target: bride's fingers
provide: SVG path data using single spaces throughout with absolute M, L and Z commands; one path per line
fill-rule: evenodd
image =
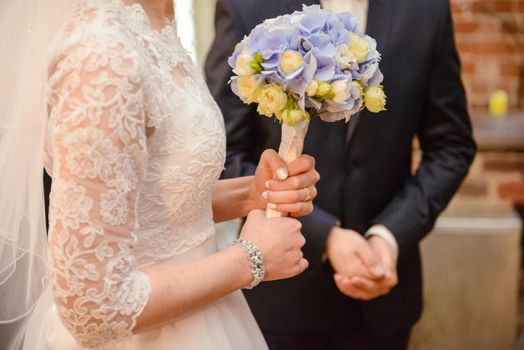
M 266 188 L 272 191 L 278 191 L 299 190 L 316 184 L 320 178 L 320 175 L 315 171 L 310 171 L 294 176 L 292 176 L 283 181 L 277 180 L 268 180 Z
M 305 271 L 308 268 L 309 264 L 308 260 L 304 259 L 306 258 L 301 258 L 297 265 L 297 271 L 296 275 L 298 275 Z
M 265 191 L 262 196 L 270 203 L 281 204 L 290 204 L 295 203 L 312 201 L 317 195 L 317 191 L 316 187 L 310 187 L 306 189 L 304 188 L 298 190 L 286 191 Z
M 305 216 L 311 214 L 313 211 L 313 206 L 312 202 L 298 202 L 300 203 L 282 204 L 270 203 L 268 206 L 269 208 L 277 211 L 290 213 L 291 216 L 296 217 Z
M 288 170 L 289 172 L 289 176 L 293 176 L 310 171 L 310 170 L 314 170 L 315 166 L 315 159 L 312 157 L 308 155 L 303 155 L 288 164 L 287 165 Z
M 289 171 L 285 162 L 279 156 L 277 152 L 271 149 L 266 149 L 262 154 L 260 160 L 260 165 L 265 168 L 271 171 L 275 179 L 282 180 L 287 179 L 289 175 Z

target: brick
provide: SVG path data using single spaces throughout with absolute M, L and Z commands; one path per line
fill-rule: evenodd
M 513 202 L 513 203 L 524 204 L 524 181 L 514 181 L 512 182 L 504 182 L 499 185 L 498 189 L 498 193 L 501 199 L 509 200 Z
M 451 1 L 450 6 L 451 4 L 451 11 L 453 15 L 454 16 L 462 13 L 465 12 L 464 6 L 461 4 L 457 3 L 457 1 L 455 0 L 456 1 Z
M 470 85 L 470 91 L 474 93 L 475 94 L 479 95 L 483 94 L 487 94 L 489 90 L 486 84 L 475 81 Z
M 486 159 L 484 162 L 484 167 L 483 167 L 485 171 L 508 172 L 520 172 L 524 175 L 524 159 L 514 158 L 504 159 Z
M 524 64 L 521 59 L 524 55 L 524 0 L 451 0 L 451 6 L 457 46 L 462 63 L 462 75 L 466 88 L 470 107 L 481 110 L 485 113 L 489 99 L 489 94 L 496 89 L 505 89 L 510 97 L 510 105 L 512 109 L 524 108 L 523 78 Z
M 470 33 L 474 32 L 479 28 L 479 24 L 477 22 L 467 21 L 456 21 L 458 22 L 454 23 L 454 28 L 456 33 Z
M 500 72 L 503 77 L 514 77 L 519 78 L 521 73 L 521 68 L 519 65 L 515 64 L 501 64 L 500 67 Z
M 479 197 L 488 195 L 488 185 L 485 181 L 478 179 L 469 179 L 465 180 L 459 190 L 459 195 L 465 195 L 475 197 Z
M 462 72 L 462 73 L 467 75 L 472 74 L 474 74 L 476 71 L 476 67 L 475 63 L 467 61 L 463 61 L 461 66 Z
M 474 1 L 471 6 L 471 10 L 475 13 L 482 13 L 487 14 L 498 13 L 502 12 L 507 13 L 511 12 L 513 8 L 513 1 L 507 0 L 488 0 L 484 1 Z
M 509 0 L 503 1 L 499 0 L 497 1 L 493 1 L 493 2 L 495 9 L 496 12 L 505 12 L 509 13 L 510 12 L 513 10 L 513 2 L 515 1 L 507 1 Z
M 464 52 L 471 53 L 479 55 L 498 55 L 510 52 L 506 44 L 498 42 L 499 43 L 463 43 L 458 46 L 458 50 Z

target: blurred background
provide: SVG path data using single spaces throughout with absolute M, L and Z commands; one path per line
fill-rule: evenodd
M 524 349 L 524 272 L 521 261 L 522 249 L 522 222 L 524 215 L 524 0 L 451 0 L 453 18 L 457 45 L 462 62 L 462 72 L 479 152 L 468 177 L 455 198 L 436 224 L 434 231 L 423 243 L 425 298 L 425 311 L 413 334 L 411 349 L 467 350 L 472 349 Z M 185 47 L 201 68 L 213 37 L 215 0 L 175 0 L 179 34 Z M 236 223 L 231 223 L 221 227 L 221 231 L 234 232 Z M 420 152 L 415 152 L 412 170 L 416 171 Z

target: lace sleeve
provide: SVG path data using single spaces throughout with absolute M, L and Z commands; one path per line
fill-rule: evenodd
M 121 339 L 130 335 L 140 314 L 147 303 L 150 293 L 150 283 L 147 275 L 137 269 L 137 264 L 131 250 L 135 239 L 135 209 L 138 196 L 137 183 L 147 163 L 145 114 L 142 104 L 141 80 L 136 57 L 120 41 L 108 37 L 101 39 L 84 38 L 81 45 L 73 45 L 62 54 L 52 69 L 48 84 L 48 92 L 53 183 L 50 210 L 50 259 L 52 267 L 51 278 L 54 297 L 63 323 L 79 344 L 85 347 L 92 347 Z

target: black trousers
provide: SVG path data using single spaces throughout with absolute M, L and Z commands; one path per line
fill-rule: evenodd
M 337 322 L 336 326 L 328 333 L 323 334 L 297 335 L 292 335 L 268 332 L 262 330 L 270 350 L 406 350 L 408 346 L 411 329 L 406 330 L 400 333 L 385 337 L 379 336 L 370 329 L 365 322 L 358 306 L 355 302 L 349 302 L 345 311 Z

